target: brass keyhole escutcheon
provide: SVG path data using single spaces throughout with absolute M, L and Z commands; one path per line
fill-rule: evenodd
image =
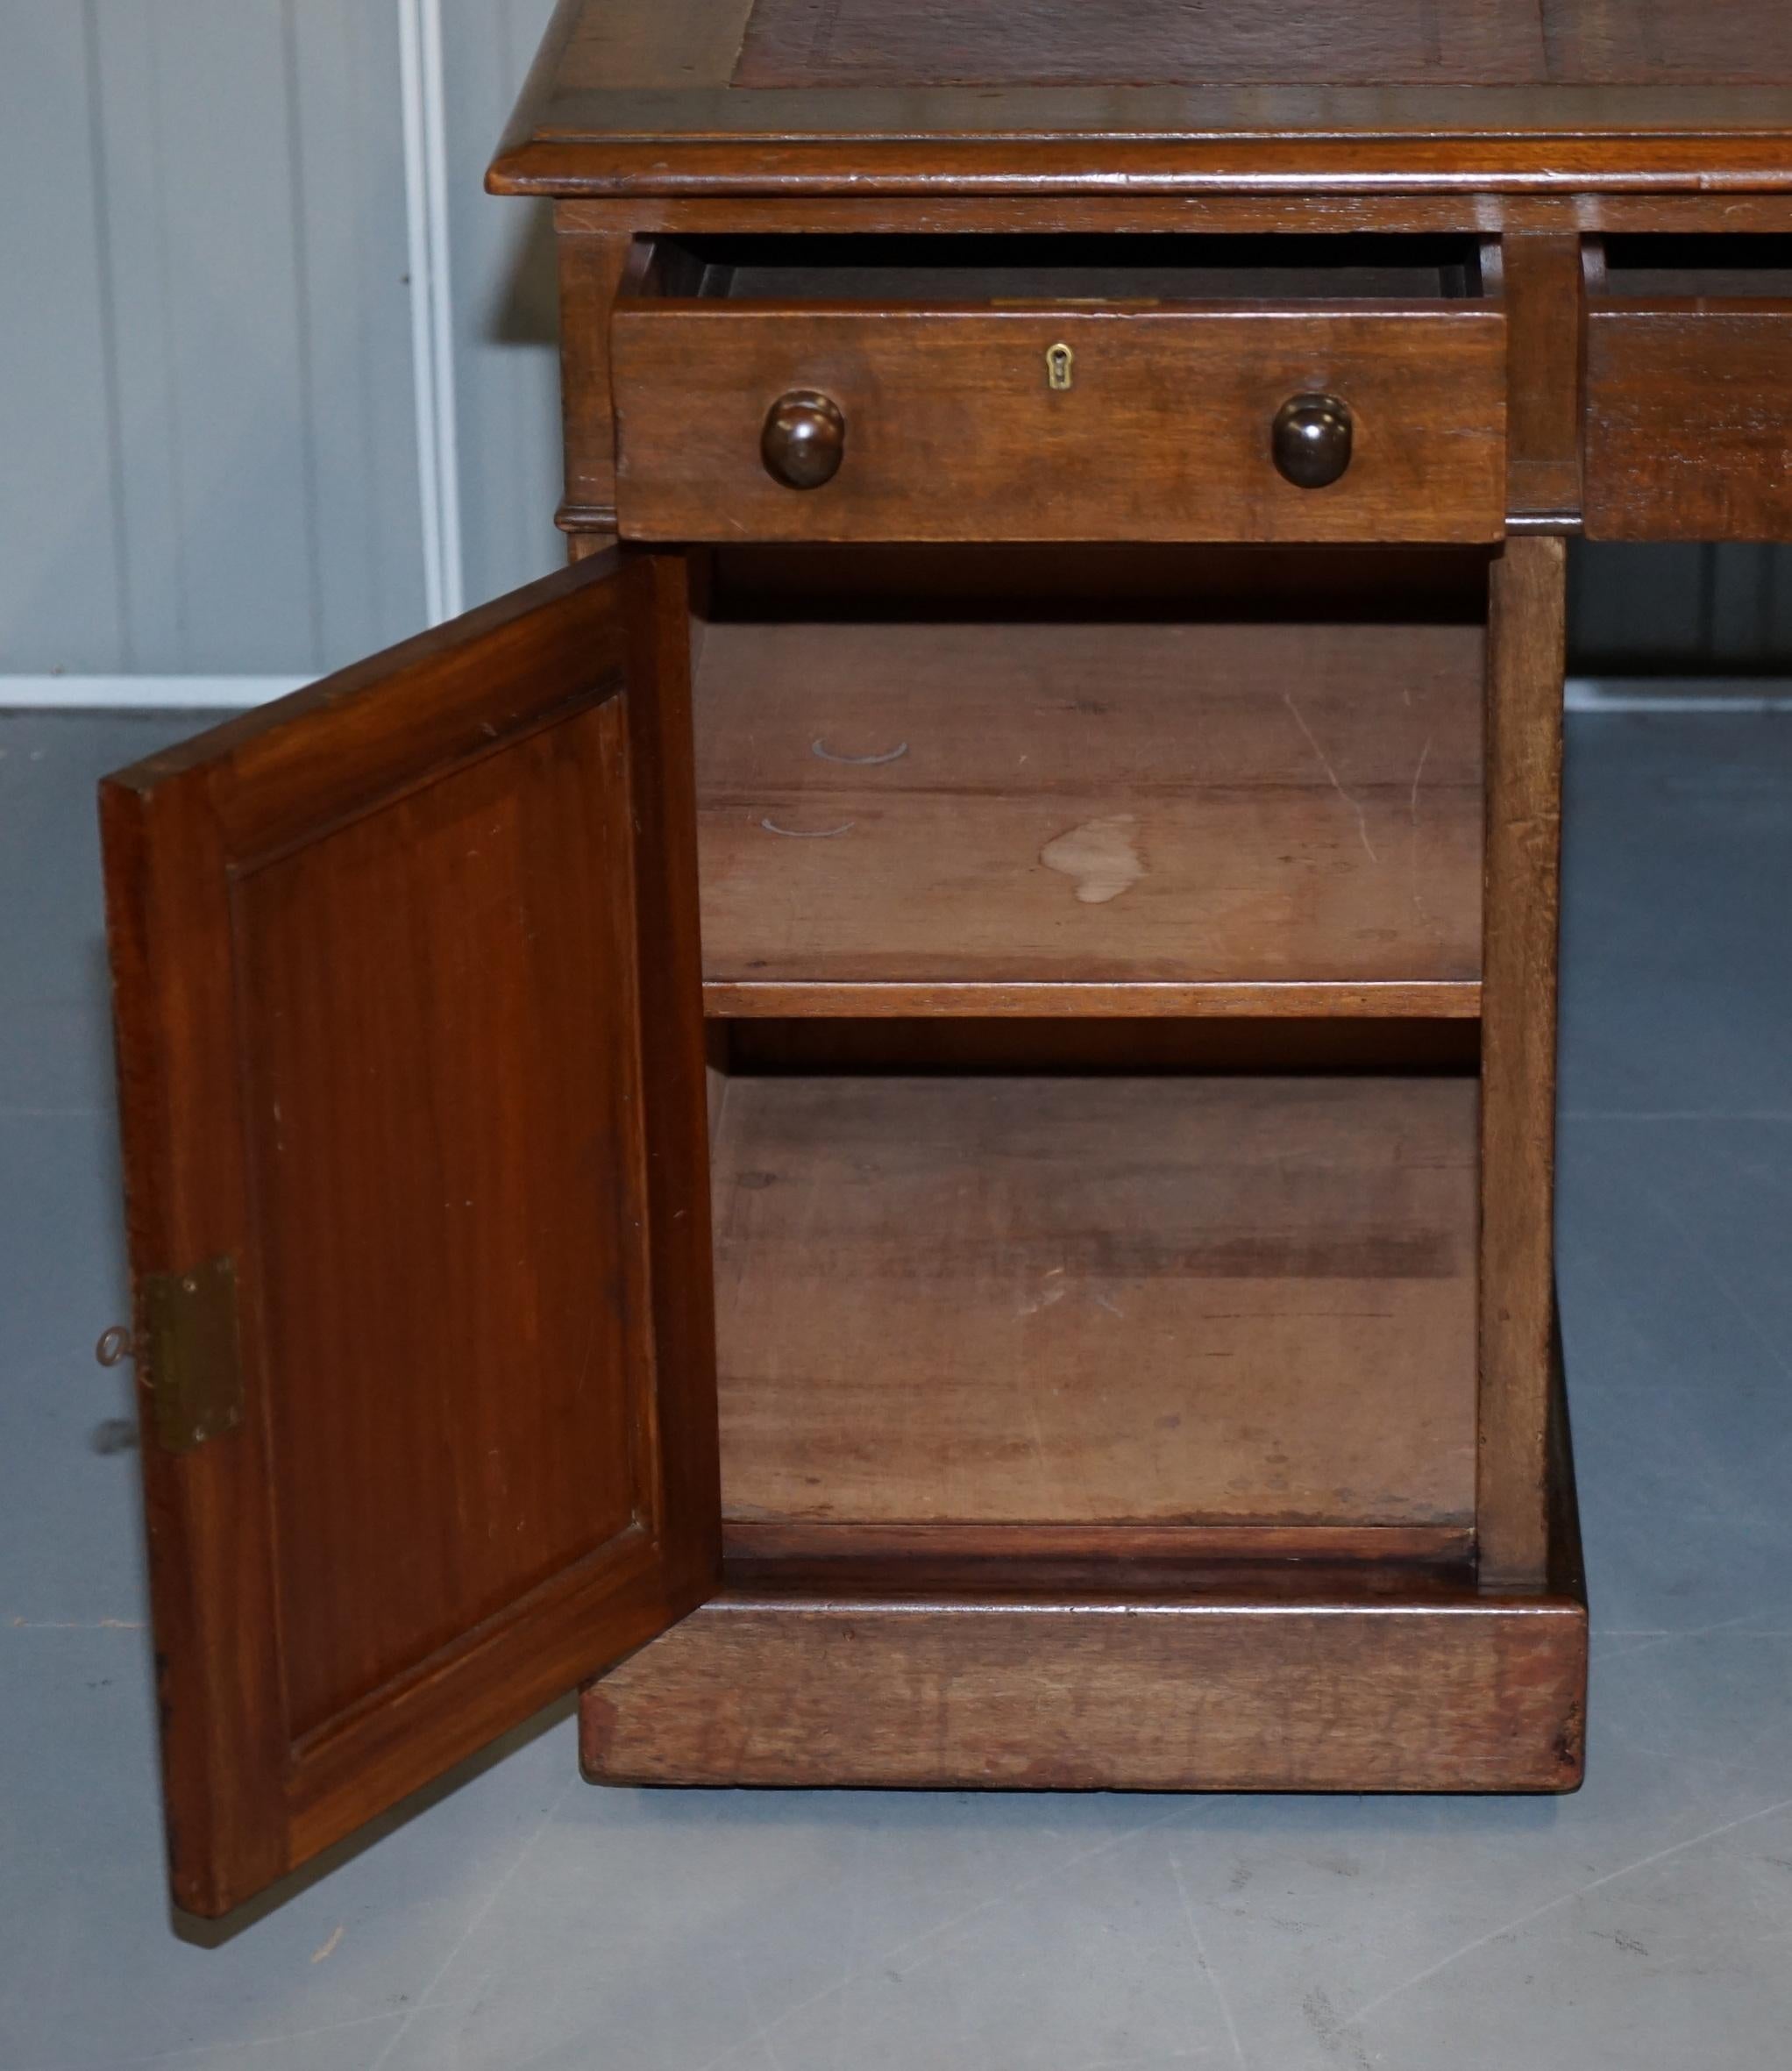
M 1046 359 L 1049 388 L 1054 392 L 1067 392 L 1072 388 L 1074 379 L 1074 351 L 1068 344 L 1057 343 L 1048 347 Z

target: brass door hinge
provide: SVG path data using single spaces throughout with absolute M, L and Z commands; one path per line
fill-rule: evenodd
M 141 1281 L 142 1353 L 139 1375 L 152 1393 L 157 1437 L 164 1450 L 187 1451 L 241 1424 L 243 1397 L 234 1263 L 223 1256 L 181 1274 L 152 1273 Z

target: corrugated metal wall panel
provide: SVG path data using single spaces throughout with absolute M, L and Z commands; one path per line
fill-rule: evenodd
M 80 6 L 44 6 L 39 0 L 0 0 L 0 670 L 112 670 L 124 652 L 122 542 L 115 519 L 113 423 L 105 346 L 110 331 L 92 149 L 95 127 L 88 26 Z
M 281 8 L 247 0 L 110 0 L 98 41 L 100 116 L 119 399 L 120 473 L 128 558 L 127 632 L 132 666 L 171 673 L 274 672 L 318 652 L 312 519 L 308 492 L 309 409 L 295 232 L 300 181 Z
M 0 327 L 0 389 L 9 431 L 0 477 L 0 667 L 18 673 L 295 673 L 324 668 L 416 629 L 422 614 L 395 32 L 392 9 L 344 0 L 0 0 L 1 181 L 4 181 L 8 302 L 25 320 Z

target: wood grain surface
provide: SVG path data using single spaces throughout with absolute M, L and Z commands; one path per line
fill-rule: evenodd
M 1582 272 L 1582 238 L 1575 229 L 1508 232 L 1490 256 L 1508 319 L 1508 511 L 1512 517 L 1574 528 L 1579 525 L 1582 502 L 1582 430 L 1586 321 Z
M 1474 1570 L 1473 1523 L 1409 1525 L 1169 1524 L 925 1520 L 841 1521 L 807 1518 L 724 1519 L 724 1562 L 786 1579 L 794 1572 L 836 1576 L 848 1568 L 895 1566 L 910 1577 L 974 1570 L 1018 1586 L 1047 1573 L 1125 1578 L 1129 1587 L 1141 1592 L 1154 1576 L 1173 1591 L 1192 1573 L 1214 1574 L 1231 1562 L 1258 1568 L 1268 1562 L 1297 1563 L 1304 1575 L 1319 1563 L 1357 1572 L 1397 1573 L 1417 1566 L 1464 1578 Z
M 1474 1515 L 1476 1086 L 1468 1078 L 732 1077 L 714 1151 L 723 1509 L 732 1520 L 1466 1525 Z
M 587 232 L 564 228 L 555 239 L 558 281 L 562 423 L 564 431 L 565 502 L 614 533 L 615 482 L 609 351 L 610 313 L 632 250 L 632 240 L 624 233 Z
M 1586 515 L 1588 536 L 1604 540 L 1792 540 L 1792 298 L 1702 296 L 1635 296 L 1594 302 L 1589 316 Z
M 1483 1578 L 1492 1586 L 1541 1588 L 1547 1579 L 1551 1541 L 1549 1445 L 1554 1326 L 1554 1237 L 1562 729 L 1561 687 L 1566 641 L 1566 547 L 1559 538 L 1512 539 L 1493 570 L 1489 645 L 1487 845 L 1481 1130 L 1481 1385 L 1477 1527 Z
M 1498 309 L 1468 301 L 1350 313 L 1177 309 L 984 310 L 623 301 L 612 318 L 612 375 L 616 414 L 618 516 L 624 537 L 660 540 L 1488 540 L 1502 530 L 1505 499 L 1505 327 Z M 846 417 L 844 464 L 823 488 L 796 493 L 772 478 L 760 458 L 761 432 L 771 405 L 792 390 L 821 391 Z M 1312 389 L 1340 395 L 1355 417 L 1355 455 L 1343 480 L 1323 490 L 1301 489 L 1284 480 L 1271 459 L 1270 427 L 1289 397 Z M 1057 345 L 1074 353 L 1073 387 L 1057 394 L 1048 386 L 1047 355 Z
M 804 227 L 818 232 L 857 231 L 864 234 L 1120 233 L 1499 235 L 1506 230 L 1696 235 L 1720 231 L 1783 236 L 1792 230 L 1792 199 L 1769 191 L 1710 196 L 1661 190 L 1566 190 L 1554 194 L 1301 189 L 1164 192 L 1147 187 L 1101 193 L 1056 190 L 1002 193 L 978 181 L 964 191 L 771 194 L 584 196 L 560 203 L 556 220 L 570 229 L 646 236 L 777 233 Z
M 719 1538 L 682 563 L 645 556 L 619 573 L 614 556 L 568 572 L 113 778 L 103 792 L 133 1273 L 139 1278 L 229 1256 L 242 1292 L 243 1425 L 186 1453 L 162 1449 L 145 1379 L 144 1456 L 169 1841 L 177 1899 L 204 1914 L 226 1910 L 666 1625 L 705 1594 L 718 1571 Z
M 581 1364 L 617 1380 L 652 1359 L 630 1328 L 645 1283 L 592 1303 L 590 1257 L 615 1258 L 618 1274 L 645 1272 L 622 1218 L 644 1182 L 628 1070 L 635 1014 L 624 713 L 615 699 L 275 858 L 238 881 L 235 921 L 273 1456 L 279 1462 L 277 1562 L 288 1731 L 302 1740 L 545 1579 L 627 1533 L 644 1497 L 627 1388 L 575 1389 Z M 575 1041 L 618 1064 L 589 1076 L 569 1107 L 561 1060 Z M 584 1184 L 594 1155 L 619 1177 L 613 1190 Z M 341 1399 L 319 1399 L 323 1376 L 340 1377 Z M 558 1427 L 562 1443 L 530 1443 L 532 1432 Z
M 710 626 L 696 693 L 706 992 L 711 1012 L 775 1014 L 951 1011 L 1474 1013 L 1479 973 L 1483 631 L 1478 626 L 1228 626 L 1141 623 L 729 623 Z
M 1586 1649 L 1585 1606 L 1569 1598 L 1511 1601 L 1460 1594 L 1298 1594 L 1278 1602 L 1268 1576 L 1244 1575 L 1234 1600 L 1128 1601 L 1042 1593 L 1028 1603 L 977 1598 L 966 1587 L 934 1600 L 839 1590 L 804 1601 L 741 1587 L 714 1601 L 583 1695 L 580 1751 L 587 1776 L 610 1783 L 1068 1789 L 1511 1791 L 1572 1790 L 1580 1782 Z

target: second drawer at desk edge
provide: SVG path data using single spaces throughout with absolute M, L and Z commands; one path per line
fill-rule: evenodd
M 1595 540 L 1739 542 L 1792 538 L 1792 299 L 1719 296 L 1594 301 L 1588 317 L 1585 530 Z
M 1505 504 L 1505 318 L 1499 307 L 1472 302 L 1278 310 L 1184 305 L 933 309 L 623 301 L 613 317 L 611 370 L 616 418 L 618 517 L 623 537 L 658 541 L 1092 540 L 1291 542 L 1478 542 L 1500 537 Z M 1338 398 L 1348 415 L 1349 464 L 1327 487 L 1299 487 L 1277 467 L 1273 429 L 1284 405 L 1303 395 Z M 838 466 L 819 486 L 794 488 L 775 476 L 763 445 L 769 415 L 788 396 L 824 400 L 837 415 Z

